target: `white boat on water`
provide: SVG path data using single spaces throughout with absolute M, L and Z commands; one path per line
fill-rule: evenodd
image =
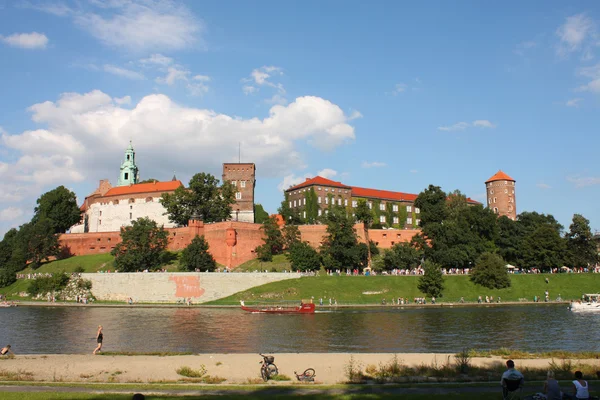
M 600 312 L 600 294 L 584 294 L 581 300 L 571 302 L 570 307 L 571 311 L 578 312 L 583 311 Z

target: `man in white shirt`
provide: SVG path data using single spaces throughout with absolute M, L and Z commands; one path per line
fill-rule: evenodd
M 503 388 L 505 396 L 510 389 L 506 386 L 505 379 L 511 381 L 520 381 L 519 386 L 522 386 L 524 383 L 524 378 L 523 374 L 514 368 L 514 361 L 509 359 L 506 363 L 507 369 L 503 374 L 500 382 Z M 513 391 L 517 388 L 510 390 Z

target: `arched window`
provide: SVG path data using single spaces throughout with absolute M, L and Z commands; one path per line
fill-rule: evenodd
M 151 197 L 147 197 L 146 199 L 146 203 L 153 202 L 153 198 Z
M 135 199 L 134 198 L 130 198 L 129 200 L 129 204 L 131 204 L 135 203 Z
M 113 205 L 118 205 L 119 204 L 119 200 L 114 200 L 113 203 Z

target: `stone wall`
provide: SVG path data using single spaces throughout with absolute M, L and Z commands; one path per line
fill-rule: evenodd
M 291 273 L 90 273 L 82 274 L 82 278 L 92 282 L 92 292 L 98 300 L 111 301 L 121 301 L 125 302 L 131 297 L 134 302 L 165 303 L 173 303 L 179 300 L 191 298 L 194 303 L 203 303 L 226 297 L 253 287 L 277 281 L 302 278 L 299 274 Z

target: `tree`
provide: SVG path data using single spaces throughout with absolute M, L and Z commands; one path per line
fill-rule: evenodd
M 219 180 L 210 174 L 202 173 L 197 173 L 191 178 L 187 189 L 181 186 L 172 193 L 163 193 L 160 201 L 165 208 L 170 221 L 182 226 L 187 226 L 188 222 L 192 216 L 198 216 L 205 222 L 218 222 L 226 220 L 230 218 L 232 210 L 232 206 L 235 202 L 235 187 L 228 182 L 225 182 L 219 186 Z
M 265 236 L 263 240 L 265 241 L 264 245 L 271 255 L 281 254 L 283 250 L 284 242 L 283 236 L 281 231 L 277 223 L 277 220 L 275 216 L 271 216 L 264 222 L 261 228 Z
M 208 252 L 209 246 L 204 237 L 205 236 L 196 236 L 187 247 L 183 250 L 179 264 L 179 269 L 183 271 L 194 271 L 198 270 L 202 271 L 213 272 L 216 268 L 216 262 L 212 255 Z
M 168 243 L 168 233 L 163 227 L 159 227 L 155 221 L 151 220 L 147 217 L 143 217 L 133 221 L 131 226 L 126 227 L 121 230 L 121 236 L 122 242 L 116 245 L 111 253 L 115 258 L 115 265 L 118 270 L 122 272 L 134 272 L 144 270 L 155 270 L 161 265 L 161 256 L 166 250 Z
M 317 196 L 313 187 L 305 192 L 305 197 L 306 201 L 305 210 L 306 214 L 305 223 L 310 224 L 315 224 L 318 218 L 318 212 L 319 208 Z
M 374 217 L 372 213 L 370 208 L 369 208 L 365 199 L 359 199 L 358 202 L 357 207 L 355 211 L 355 216 L 357 221 L 362 222 L 363 226 L 363 230 L 365 238 L 365 243 L 370 243 L 369 236 L 369 229 L 373 221 Z M 371 251 L 370 246 L 367 246 L 367 267 L 371 268 Z
M 505 216 L 498 217 L 497 224 L 498 232 L 495 239 L 495 243 L 498 249 L 498 254 L 508 263 L 513 264 L 517 264 L 520 257 L 521 248 L 521 244 L 524 237 L 521 225 L 516 221 L 514 221 Z
M 150 183 L 159 182 L 158 180 L 153 178 L 148 178 L 150 179 L 146 179 L 142 181 L 138 182 L 139 184 Z
M 446 218 L 447 209 L 446 206 L 446 194 L 439 186 L 429 185 L 429 187 L 419 194 L 413 205 L 420 209 L 420 226 L 429 237 L 435 236 L 437 229 Z
M 322 263 L 327 269 L 359 268 L 361 265 L 357 236 L 354 227 L 354 217 L 348 215 L 344 209 L 334 207 L 329 210 L 323 221 L 327 224 L 327 235 L 324 239 L 321 246 L 320 252 L 322 259 Z
M 290 248 L 288 254 L 287 252 L 286 257 L 290 262 L 292 270 L 308 271 L 312 271 L 320 269 L 320 257 L 317 251 L 310 246 L 307 242 L 295 242 Z
M 285 225 L 282 230 L 283 244 L 283 249 L 291 249 L 292 245 L 296 243 L 301 242 L 301 234 L 298 226 L 294 225 Z
M 39 221 L 45 219 L 49 220 L 55 234 L 56 233 L 64 233 L 72 226 L 81 221 L 81 212 L 77 204 L 75 193 L 72 192 L 63 186 L 60 186 L 55 189 L 45 193 L 41 197 L 37 199 L 37 204 L 34 215 L 31 222 L 35 224 Z
M 278 213 L 282 216 L 286 224 L 298 225 L 304 223 L 300 217 L 299 213 L 294 211 L 290 206 L 289 202 L 289 198 L 288 194 L 284 192 L 284 199 L 281 203 L 278 209 Z
M 510 287 L 511 283 L 506 267 L 506 262 L 497 254 L 486 252 L 479 257 L 470 273 L 470 280 L 476 284 L 483 286 L 490 289 L 498 289 Z
M 423 251 L 419 250 L 408 243 L 397 243 L 390 249 L 384 251 L 383 258 L 383 265 L 386 270 L 401 269 L 412 269 L 418 266 L 423 256 Z
M 595 264 L 598 260 L 598 254 L 596 245 L 593 239 L 593 235 L 590 228 L 589 222 L 586 218 L 579 214 L 575 214 L 572 219 L 572 223 L 566 236 L 566 246 L 567 250 L 566 255 L 566 262 L 569 267 L 586 267 L 591 264 Z
M 428 260 L 423 263 L 424 274 L 419 278 L 418 285 L 419 290 L 426 295 L 433 297 L 441 297 L 444 289 L 444 278 L 440 266 Z
M 59 251 L 59 247 L 58 236 L 55 232 L 55 223 L 46 217 L 37 221 L 24 224 L 20 228 L 14 244 L 13 250 L 14 262 L 31 261 L 30 265 L 33 269 L 37 269 L 41 264 L 45 260 L 52 256 L 56 256 Z M 14 268 L 18 267 L 15 263 Z
M 260 203 L 256 203 L 254 207 L 254 222 L 260 224 L 264 223 L 265 220 L 269 218 L 269 214 L 265 211 L 263 207 Z
M 564 261 L 564 255 L 566 248 L 566 243 L 557 230 L 550 225 L 544 224 L 539 227 L 534 231 L 528 234 L 523 241 L 521 256 L 522 258 L 521 265 L 526 268 L 538 268 L 542 270 L 548 270 L 554 268 L 558 268 L 562 266 Z
M 369 254 L 371 258 L 371 266 L 374 270 L 375 268 L 373 264 L 373 259 L 377 257 L 380 252 L 374 241 L 370 240 L 368 247 L 366 243 L 358 243 L 358 249 L 357 249 L 359 257 L 361 267 L 365 269 L 368 265 L 369 259 Z
M 264 244 L 257 247 L 256 246 L 255 253 L 257 254 L 257 258 L 261 261 L 265 262 L 269 262 L 273 260 L 273 255 L 271 252 L 270 246 L 266 244 Z

